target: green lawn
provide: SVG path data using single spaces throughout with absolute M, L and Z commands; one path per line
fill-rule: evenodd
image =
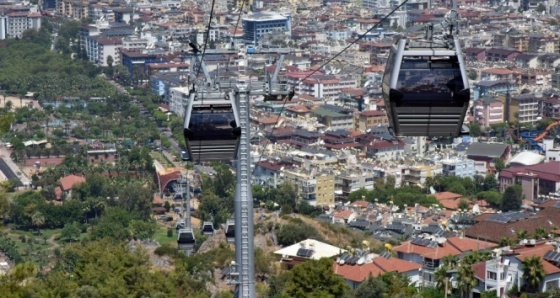
M 174 244 L 177 240 L 176 236 L 177 237 L 175 229 L 173 229 L 173 237 L 167 237 L 167 228 L 160 227 L 162 228 L 158 229 L 154 235 L 154 239 L 161 245 L 164 245 L 169 243 Z

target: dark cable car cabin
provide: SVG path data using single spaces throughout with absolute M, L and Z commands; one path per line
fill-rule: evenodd
M 214 227 L 212 222 L 204 222 L 202 228 L 202 230 L 203 234 L 209 236 L 214 234 Z
M 468 130 L 463 124 L 470 100 L 470 90 L 460 46 L 457 38 L 452 38 L 453 47 L 434 47 L 435 42 L 428 44 L 433 47 L 426 46 L 412 47 L 406 38 L 402 38 L 392 45 L 383 78 L 382 87 L 389 123 L 396 136 L 427 136 L 431 137 L 454 136 L 468 134 Z
M 228 243 L 234 243 L 235 241 L 235 222 L 233 219 L 229 219 L 226 221 L 225 228 L 225 232 L 226 238 Z
M 177 234 L 177 238 L 178 248 L 181 250 L 191 250 L 194 248 L 195 240 L 195 236 L 193 231 L 192 228 L 183 228 L 178 230 Z
M 236 158 L 237 147 L 240 130 L 237 126 L 238 120 L 237 111 L 234 100 L 224 98 L 223 93 L 203 93 L 199 96 L 195 96 L 194 91 L 192 92 L 185 112 L 184 125 L 184 133 L 187 149 L 187 154 L 186 159 L 194 162 L 219 161 L 230 161 Z

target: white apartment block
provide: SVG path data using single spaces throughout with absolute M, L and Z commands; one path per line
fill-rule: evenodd
M 30 9 L 26 11 L 12 11 L 0 16 L 0 39 L 2 40 L 12 38 L 21 38 L 23 32 L 30 29 L 39 30 L 41 27 L 41 14 L 34 9 Z
M 180 117 L 184 117 L 185 108 L 188 102 L 189 96 L 189 88 L 185 87 L 175 87 L 170 89 L 170 93 L 169 110 L 174 113 Z

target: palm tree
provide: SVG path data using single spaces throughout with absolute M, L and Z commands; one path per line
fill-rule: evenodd
M 446 287 L 446 283 L 448 283 L 448 279 L 447 274 L 448 268 L 445 266 L 440 266 L 442 267 L 437 268 L 435 272 L 434 273 L 434 280 L 436 283 L 436 288 L 440 291 L 444 291 Z
M 540 239 L 544 239 L 549 235 L 543 227 L 537 227 L 534 232 L 534 236 L 537 240 Z
M 450 269 L 456 269 L 456 268 L 458 264 L 458 258 L 454 255 L 450 255 L 452 254 L 445 256 L 443 259 L 443 264 L 444 266 L 449 268 Z
M 38 211 L 37 211 L 32 215 L 31 219 L 33 227 L 34 225 L 37 229 L 37 233 L 39 234 L 39 228 L 45 223 L 45 219 L 42 213 Z
M 536 292 L 538 289 L 545 276 L 545 273 L 541 258 L 537 256 L 532 256 L 527 258 L 522 261 L 523 269 L 523 279 L 527 286 L 528 292 Z
M 473 270 L 470 265 L 463 265 L 458 268 L 457 279 L 457 285 L 461 293 L 462 297 L 469 297 L 469 294 L 472 288 L 476 287 L 478 283 Z
M 513 242 L 511 238 L 505 236 L 501 238 L 499 244 L 500 247 L 510 246 L 512 243 Z
M 517 239 L 517 241 L 521 241 L 527 238 L 528 235 L 527 231 L 523 230 L 521 230 L 516 233 Z

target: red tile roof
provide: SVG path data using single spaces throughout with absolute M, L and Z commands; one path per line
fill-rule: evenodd
M 390 272 L 396 272 L 400 273 L 418 270 L 423 266 L 420 264 L 395 258 L 386 259 L 381 257 L 377 257 L 372 260 L 372 263 L 368 263 L 361 265 L 341 265 L 336 262 L 333 263 L 333 272 L 347 280 L 358 282 L 362 282 L 370 276 L 375 277 Z
M 435 248 L 431 248 L 423 246 L 412 244 L 411 241 L 407 241 L 400 245 L 401 246 L 393 247 L 395 251 L 408 254 L 416 254 L 427 258 L 436 260 L 444 257 L 448 255 L 454 255 L 456 256 L 461 254 L 461 251 L 449 244 L 447 242 L 440 246 L 440 245 L 436 246 Z
M 498 246 L 498 245 L 490 242 L 463 237 L 464 238 L 458 237 L 451 237 L 446 239 L 448 243 L 460 251 L 464 253 L 465 252 L 481 250 L 486 250 L 494 248 Z
M 542 259 L 547 251 L 556 249 L 553 245 L 542 242 L 534 246 L 525 246 L 514 250 L 514 252 L 520 254 L 515 257 L 521 261 L 522 261 L 529 257 L 536 256 Z M 547 275 L 549 274 L 560 273 L 560 268 L 547 261 L 542 260 L 543 268 Z
M 72 175 L 68 175 L 68 176 L 61 178 L 60 181 L 61 187 L 63 191 L 67 191 L 69 190 L 75 185 L 79 183 L 85 182 L 87 180 L 82 176 Z
M 485 281 L 486 277 L 486 261 L 484 261 L 482 262 L 473 264 L 471 267 L 473 269 L 475 277 L 479 279 L 480 280 Z

